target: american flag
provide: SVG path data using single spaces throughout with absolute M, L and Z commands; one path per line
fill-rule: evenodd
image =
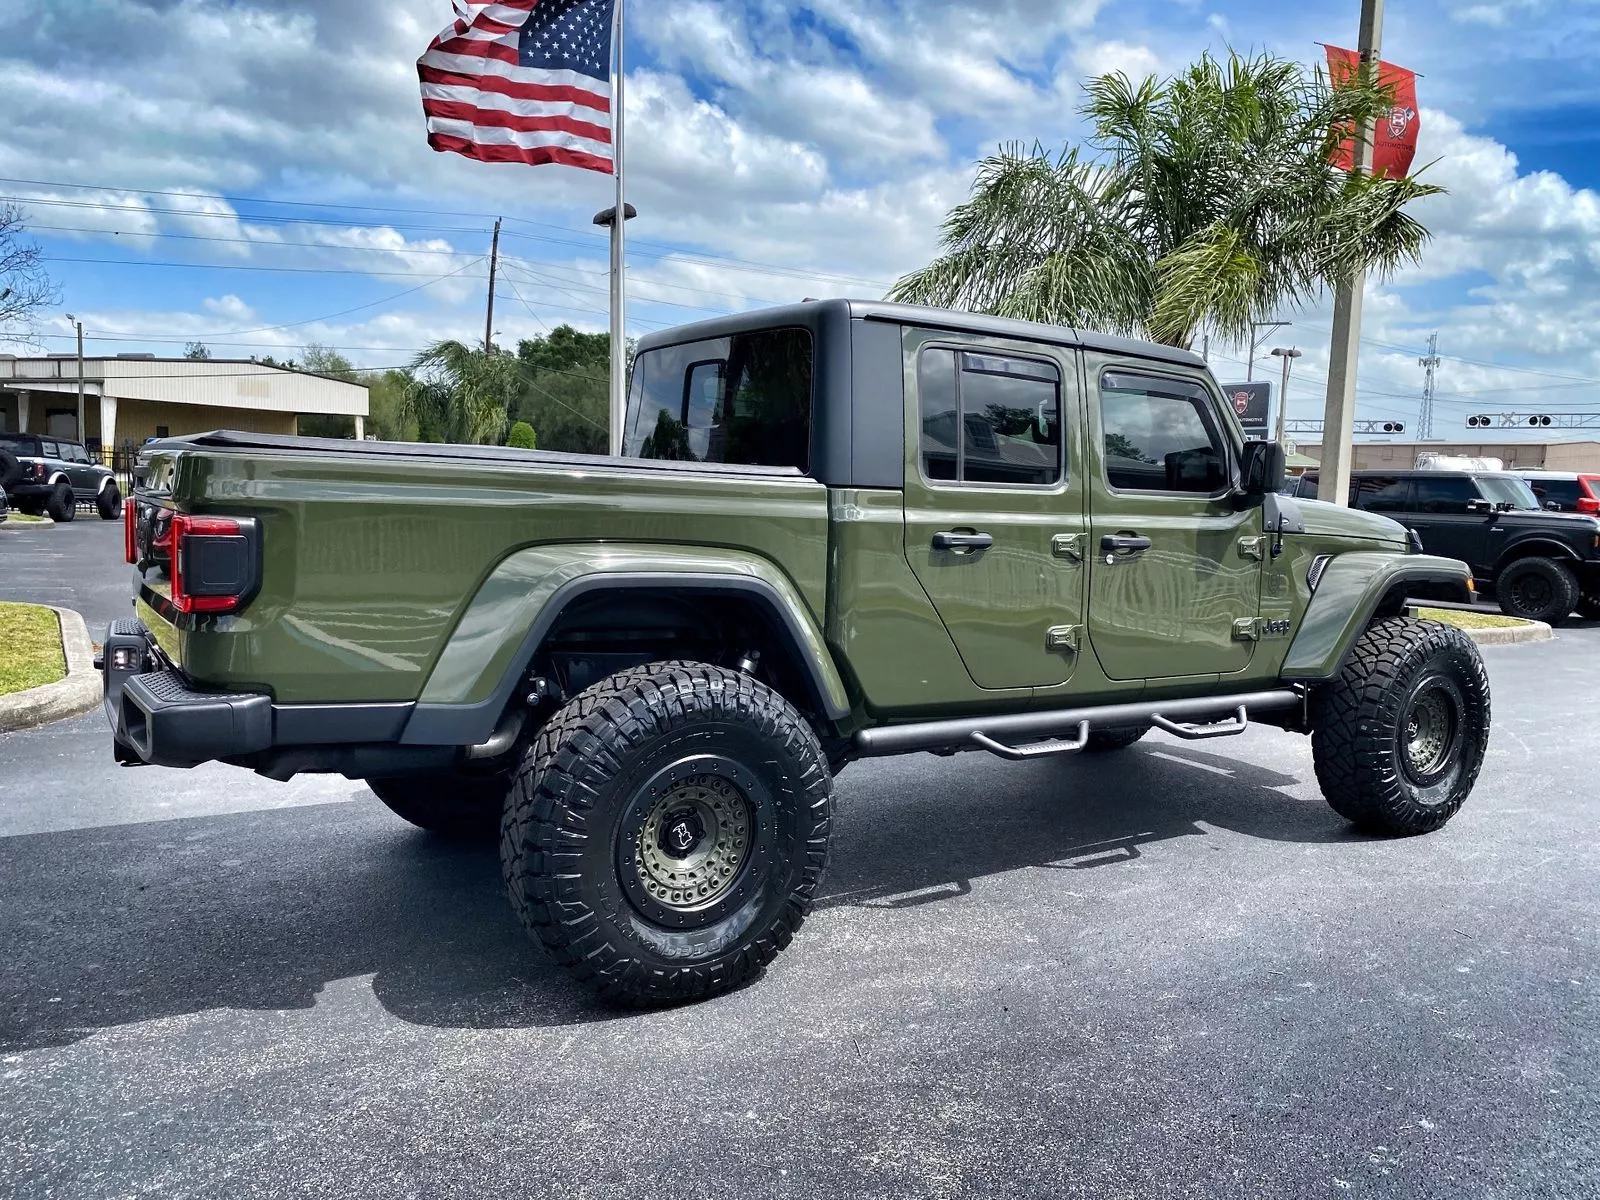
M 458 20 L 435 39 L 417 63 L 429 141 L 431 147 L 488 162 L 557 163 L 608 173 L 613 171 L 611 119 L 611 35 L 615 0 L 501 0 L 491 3 L 454 0 Z

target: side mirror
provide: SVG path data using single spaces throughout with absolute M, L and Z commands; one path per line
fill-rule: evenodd
M 1545 501 L 1543 508 L 1548 511 L 1563 511 L 1562 505 L 1557 501 Z
M 1258 497 L 1278 492 L 1283 488 L 1286 474 L 1286 453 L 1282 445 L 1275 442 L 1254 440 L 1245 442 L 1240 457 L 1241 476 L 1240 487 L 1246 497 Z
M 1493 512 L 1493 505 L 1486 499 L 1476 498 L 1466 501 L 1466 511 L 1470 514 L 1489 514 Z

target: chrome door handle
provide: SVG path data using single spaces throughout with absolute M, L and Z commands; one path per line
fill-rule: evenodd
M 982 550 L 990 548 L 993 544 L 993 537 L 987 533 L 964 533 L 952 531 L 940 531 L 932 535 L 932 547 L 936 550 Z

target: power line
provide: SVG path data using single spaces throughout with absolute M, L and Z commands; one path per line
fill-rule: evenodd
M 362 270 L 354 273 L 349 267 L 310 268 L 214 263 L 178 262 L 169 261 L 49 256 L 47 262 L 207 270 L 279 273 L 359 275 L 374 277 L 428 277 L 430 273 L 423 271 Z
M 362 246 L 309 242 L 275 241 L 251 238 L 238 238 L 185 234 L 165 231 L 147 232 L 135 230 L 109 230 L 93 227 L 81 227 L 31 224 L 28 230 L 81 233 L 115 237 L 142 238 L 159 238 L 210 243 L 235 244 L 263 247 L 397 254 L 459 257 L 480 256 L 471 251 L 441 250 L 407 247 Z

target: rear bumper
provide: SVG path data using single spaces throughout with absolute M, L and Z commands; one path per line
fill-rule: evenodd
M 166 660 L 143 621 L 122 619 L 111 624 L 98 665 L 104 676 L 104 711 L 112 730 L 116 761 L 129 765 L 143 764 L 187 768 L 215 760 L 248 767 L 276 780 L 302 773 L 340 773 L 356 779 L 453 768 L 462 759 L 462 746 L 401 746 L 398 742 L 415 706 L 411 703 L 278 705 L 267 693 L 223 693 L 198 691 Z
M 107 635 L 101 666 L 104 677 L 104 710 L 112 729 L 118 761 L 188 768 L 208 761 L 246 757 L 269 749 L 273 742 L 273 705 L 269 694 L 222 694 L 197 692 L 163 658 L 142 622 L 125 620 L 114 622 Z

